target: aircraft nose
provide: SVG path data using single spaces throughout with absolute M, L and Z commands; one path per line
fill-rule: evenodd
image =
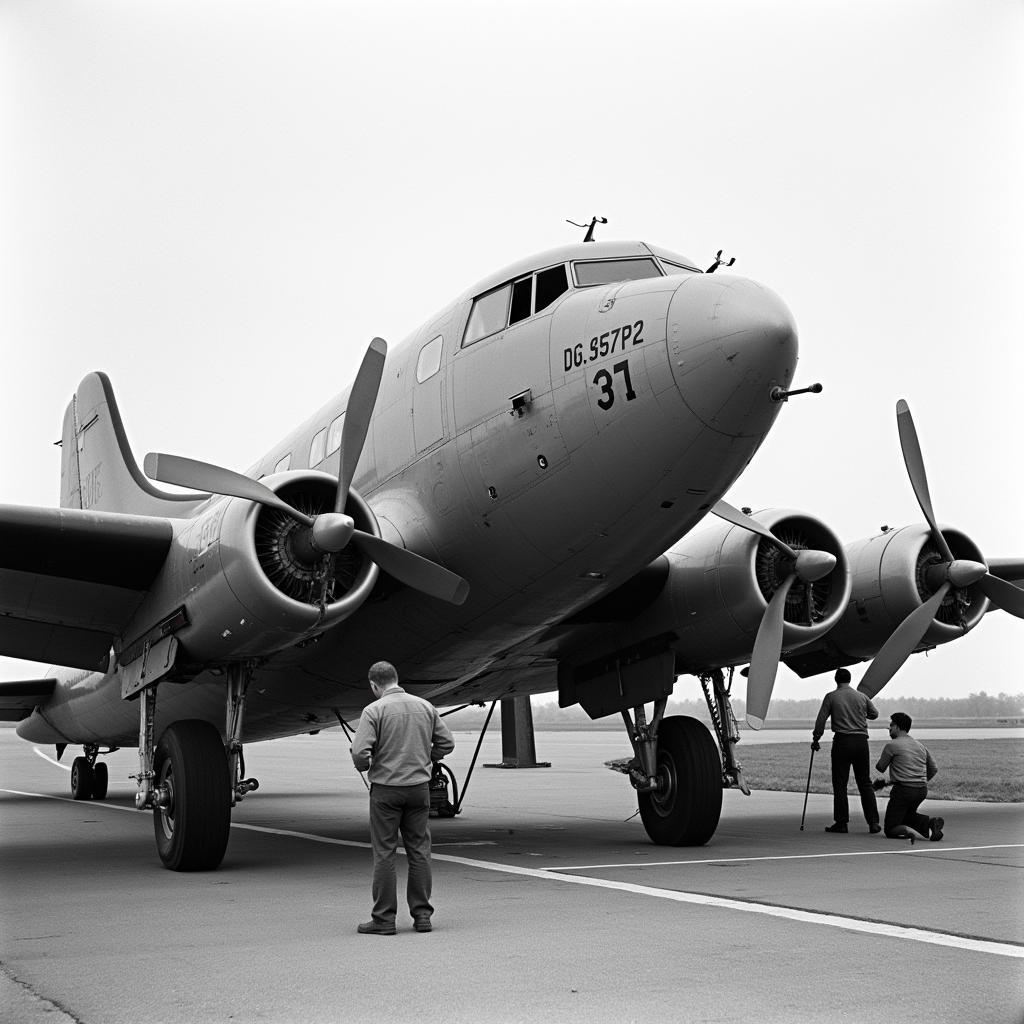
M 704 425 L 730 436 L 747 437 L 765 433 L 778 413 L 779 404 L 771 401 L 770 392 L 774 386 L 788 387 L 795 371 L 798 355 L 797 335 L 792 315 L 779 297 L 769 289 L 750 279 L 718 274 L 689 276 L 680 283 L 670 303 L 667 330 L 669 350 L 675 382 L 686 404 Z

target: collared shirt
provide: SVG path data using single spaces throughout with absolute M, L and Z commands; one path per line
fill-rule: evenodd
M 926 747 L 911 736 L 904 734 L 890 740 L 885 746 L 876 766 L 878 770 L 884 772 L 888 767 L 891 782 L 911 785 L 925 785 L 937 772 L 937 766 Z
M 369 782 L 394 786 L 410 786 L 428 782 L 432 773 L 432 761 L 441 759 L 454 750 L 454 740 L 449 730 L 431 703 L 398 687 L 391 687 L 364 709 L 354 736 L 351 751 L 354 764 L 361 771 L 368 770 Z
M 867 720 L 875 720 L 879 715 L 872 702 L 866 695 L 846 684 L 839 686 L 825 695 L 814 726 L 813 737 L 815 741 L 823 735 L 826 719 L 831 718 L 831 730 L 835 733 L 868 735 Z

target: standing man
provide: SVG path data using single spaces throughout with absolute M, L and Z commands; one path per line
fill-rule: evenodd
M 831 750 L 831 762 L 834 803 L 834 824 L 824 829 L 831 833 L 848 833 L 849 809 L 847 790 L 850 770 L 852 766 L 859 793 L 863 812 L 871 833 L 881 832 L 875 792 L 871 784 L 867 721 L 877 719 L 878 713 L 870 699 L 850 686 L 851 674 L 846 668 L 839 668 L 835 674 L 836 689 L 826 694 L 821 704 L 812 735 L 812 751 L 820 750 L 819 742 L 824 730 L 826 719 L 831 718 L 831 727 L 834 735 Z
M 376 700 L 363 710 L 350 751 L 357 770 L 367 771 L 370 783 L 370 827 L 373 852 L 372 919 L 358 926 L 359 934 L 396 935 L 397 891 L 395 856 L 400 832 L 408 862 L 407 900 L 416 932 L 431 932 L 431 839 L 429 829 L 429 784 L 433 763 L 454 751 L 454 738 L 431 703 L 400 688 L 396 668 L 383 660 L 372 665 L 367 676 Z
M 885 836 L 891 838 L 908 838 L 914 842 L 913 830 L 932 841 L 940 841 L 943 837 L 944 819 L 940 817 L 928 817 L 917 810 L 927 795 L 927 784 L 937 773 L 937 767 L 929 751 L 918 741 L 909 735 L 912 723 L 911 716 L 898 712 L 892 715 L 889 728 L 890 741 L 884 747 L 876 768 L 883 773 L 888 768 L 892 785 L 885 817 Z

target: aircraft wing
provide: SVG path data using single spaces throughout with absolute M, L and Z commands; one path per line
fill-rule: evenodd
M 0 721 L 16 722 L 28 717 L 37 706 L 44 702 L 52 693 L 56 682 L 55 678 L 33 680 L 0 682 Z
M 0 505 L 0 655 L 88 669 L 105 667 L 113 638 L 126 626 L 162 567 L 173 537 L 171 522 L 162 518 L 75 509 L 56 509 Z

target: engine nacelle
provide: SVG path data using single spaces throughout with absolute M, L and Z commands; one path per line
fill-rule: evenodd
M 672 608 L 677 668 L 693 672 L 747 662 L 769 601 L 791 572 L 791 561 L 777 546 L 750 531 L 710 516 L 707 527 L 683 538 L 667 554 L 672 568 L 666 590 Z M 820 638 L 836 625 L 847 606 L 851 587 L 844 547 L 834 533 L 818 519 L 793 510 L 769 509 L 753 516 L 792 548 L 822 550 L 834 555 L 837 563 L 830 573 L 812 584 L 796 579 L 786 598 L 783 650 L 788 653 Z
M 935 591 L 927 582 L 927 569 L 944 560 L 935 545 L 927 525 L 918 524 L 889 531 L 850 544 L 847 549 L 852 579 L 851 604 L 827 639 L 827 646 L 844 655 L 847 662 L 872 658 L 906 617 L 930 598 Z M 979 622 L 988 608 L 988 601 L 977 583 L 967 587 L 950 589 L 918 648 L 930 648 L 962 636 Z M 960 531 L 943 527 L 942 532 L 954 557 L 984 563 L 984 558 L 976 545 Z
M 337 555 L 322 614 L 319 565 L 305 560 L 302 543 L 295 543 L 305 526 L 283 512 L 236 497 L 218 502 L 191 521 L 175 539 L 175 589 L 186 596 L 184 603 L 188 624 L 175 633 L 181 648 L 179 660 L 206 664 L 267 655 L 290 646 L 347 618 L 367 599 L 378 577 L 379 568 L 351 543 Z M 292 506 L 312 516 L 332 509 L 337 485 L 335 478 L 319 471 L 300 471 L 274 475 L 261 481 Z M 380 529 L 368 504 L 352 489 L 345 510 L 360 530 L 380 537 Z

